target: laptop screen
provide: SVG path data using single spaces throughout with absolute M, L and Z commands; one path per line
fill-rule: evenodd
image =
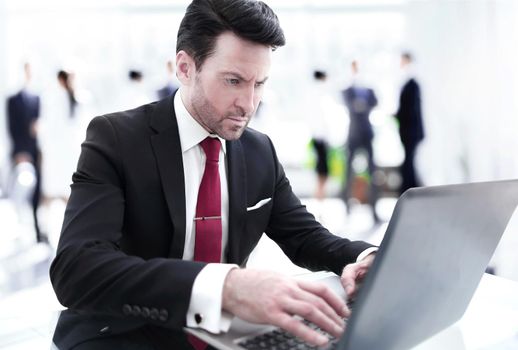
M 347 330 L 339 343 L 338 349 L 407 349 L 454 323 L 463 315 L 469 303 L 518 202 L 518 181 L 493 182 L 410 189 L 399 199 L 374 263 L 369 272 L 355 304 L 355 309 L 347 325 Z

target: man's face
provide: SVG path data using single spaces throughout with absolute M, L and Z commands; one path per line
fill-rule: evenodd
M 214 133 L 227 140 L 234 140 L 239 138 L 255 112 L 261 99 L 270 66 L 271 48 L 267 46 L 244 40 L 229 32 L 225 32 L 217 38 L 214 53 L 204 61 L 199 71 L 195 71 L 192 59 L 189 67 L 182 65 L 182 61 L 189 62 L 190 57 L 182 50 L 177 56 L 177 67 L 182 85 L 182 99 L 191 115 L 209 132 Z

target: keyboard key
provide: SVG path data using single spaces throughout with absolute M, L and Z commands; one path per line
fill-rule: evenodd
M 311 328 L 316 330 L 320 333 L 326 335 L 330 340 L 330 344 L 324 348 L 320 347 L 312 346 L 306 343 L 301 339 L 281 329 L 277 329 L 242 341 L 237 344 L 247 350 L 260 350 L 264 349 L 277 350 L 330 350 L 335 349 L 338 342 L 338 340 L 324 331 L 314 324 L 308 321 L 303 322 Z

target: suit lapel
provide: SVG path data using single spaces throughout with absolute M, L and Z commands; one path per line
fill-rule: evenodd
M 183 255 L 185 236 L 185 219 L 186 215 L 185 206 L 185 189 L 182 154 L 177 122 L 173 104 L 174 95 L 158 102 L 155 113 L 151 116 L 150 127 L 158 133 L 151 136 L 151 142 L 155 155 L 165 197 L 174 228 L 173 238 L 172 238 L 169 257 L 181 259 Z
M 241 240 L 245 232 L 246 208 L 246 171 L 243 148 L 241 143 L 238 139 L 237 141 L 227 141 L 227 159 L 229 199 L 229 234 L 228 245 L 226 255 L 228 262 L 237 263 L 243 263 L 240 260 L 239 249 Z

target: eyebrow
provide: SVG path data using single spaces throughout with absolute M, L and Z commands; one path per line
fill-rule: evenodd
M 247 82 L 248 80 L 246 79 L 238 73 L 229 71 L 224 71 L 226 72 L 222 72 L 221 75 L 231 75 L 243 81 Z M 262 80 L 254 82 L 257 83 L 261 83 L 261 84 L 266 82 L 267 81 L 269 77 L 267 76 Z

